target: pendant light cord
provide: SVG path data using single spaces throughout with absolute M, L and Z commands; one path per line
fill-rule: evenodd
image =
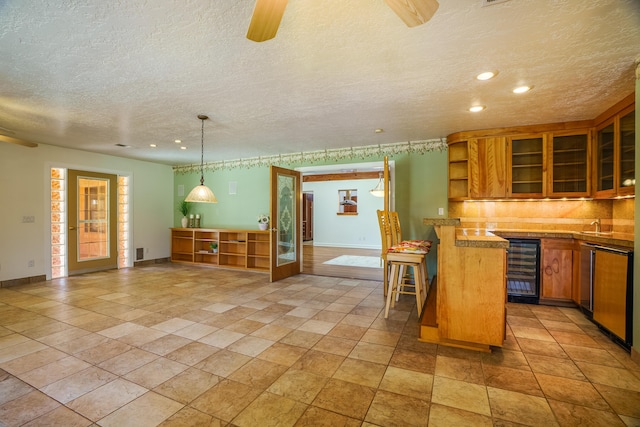
M 202 123 L 201 130 L 201 181 L 200 179 L 201 185 L 204 185 L 203 168 L 203 148 L 204 128 L 204 122 L 205 118 L 201 119 Z

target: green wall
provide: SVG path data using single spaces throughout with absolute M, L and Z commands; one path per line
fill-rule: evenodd
M 270 194 L 269 169 L 265 167 L 258 168 L 221 170 L 204 173 L 205 183 L 214 193 L 218 200 L 218 204 L 192 203 L 191 213 L 200 214 L 202 218 L 200 227 L 224 228 L 257 229 L 257 216 L 262 213 L 269 214 L 269 202 Z M 183 175 L 175 172 L 173 198 L 175 207 L 174 216 L 174 226 L 180 226 L 181 214 L 177 209 L 178 203 L 183 200 L 193 187 L 199 184 L 200 174 L 189 174 Z M 230 183 L 235 183 L 236 189 L 236 194 L 229 194 Z M 180 196 L 178 192 L 180 184 L 184 186 L 184 195 Z
M 389 158 L 395 161 L 395 189 L 396 193 L 395 208 L 399 212 L 405 238 L 427 238 L 431 230 L 422 224 L 422 218 L 437 216 L 439 206 L 443 208 L 446 216 L 447 212 L 447 152 L 434 151 L 424 154 L 401 154 Z M 239 168 L 227 170 L 205 171 L 205 184 L 211 188 L 218 200 L 218 204 L 193 204 L 192 213 L 200 213 L 202 217 L 202 226 L 222 228 L 256 228 L 258 214 L 269 212 L 269 168 L 263 166 L 251 168 Z M 174 226 L 179 226 L 181 215 L 177 210 L 177 205 L 193 187 L 199 184 L 200 175 L 195 173 L 185 174 L 175 173 L 174 180 Z M 362 159 L 344 159 L 343 164 L 382 161 L 382 158 L 370 157 Z M 297 167 L 323 165 L 336 163 L 316 163 L 283 164 L 278 166 L 293 169 Z M 229 194 L 229 185 L 232 181 L 236 183 L 237 194 Z M 178 194 L 179 185 L 184 185 L 184 197 Z
M 389 156 L 389 160 L 395 160 L 395 210 L 399 212 L 404 239 L 420 239 L 437 240 L 432 228 L 422 224 L 422 218 L 438 216 L 438 208 L 444 208 L 444 216 L 447 217 L 447 151 L 433 151 L 423 154 L 401 154 Z M 216 194 L 218 204 L 193 204 L 192 213 L 202 214 L 202 227 L 229 228 L 257 228 L 257 215 L 269 212 L 269 168 L 263 166 L 250 168 L 240 168 L 210 172 L 204 171 L 205 184 Z M 180 226 L 181 215 L 177 210 L 177 205 L 193 187 L 199 184 L 200 173 L 183 174 L 174 173 L 174 226 Z M 382 161 L 382 157 L 373 156 L 362 158 L 346 158 L 339 163 L 347 164 Z M 297 167 L 339 164 L 336 162 L 283 164 L 277 166 L 293 169 Z M 435 244 L 428 262 L 430 277 L 436 273 L 436 256 Z M 237 194 L 229 195 L 229 182 L 235 182 L 237 186 Z M 178 187 L 184 185 L 184 196 L 178 196 Z M 373 229 L 371 233 L 379 233 L 379 229 Z

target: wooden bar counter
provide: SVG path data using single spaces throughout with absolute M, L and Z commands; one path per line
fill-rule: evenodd
M 430 291 L 420 329 L 420 341 L 489 352 L 492 346 L 502 346 L 505 338 L 506 330 L 506 250 L 509 242 L 484 230 L 461 229 L 459 219 L 426 218 L 422 221 L 426 225 L 433 225 L 439 240 L 437 255 L 438 268 L 436 282 Z

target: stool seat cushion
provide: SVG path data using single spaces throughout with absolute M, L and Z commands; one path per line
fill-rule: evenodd
M 432 242 L 427 240 L 409 240 L 407 241 L 403 241 L 396 245 L 389 247 L 387 251 L 389 253 L 406 253 L 404 252 L 414 253 L 427 254 L 431 248 Z

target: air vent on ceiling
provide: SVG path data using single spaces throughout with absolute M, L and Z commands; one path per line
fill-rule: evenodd
M 484 7 L 497 4 L 502 3 L 509 1 L 510 0 L 481 0 L 481 6 Z
M 122 143 L 116 143 L 115 145 L 119 147 L 128 148 L 130 148 L 130 145 L 120 144 Z

